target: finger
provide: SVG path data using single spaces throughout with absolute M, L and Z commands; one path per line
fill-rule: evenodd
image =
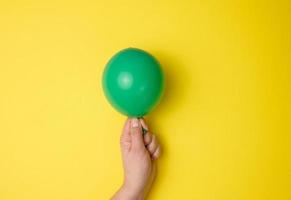
M 144 133 L 145 136 L 146 134 L 149 130 L 149 129 L 146 123 L 145 124 L 145 120 L 143 118 L 139 118 L 140 121 L 143 129 L 144 130 L 143 134 Z
M 155 135 L 152 135 L 152 139 L 149 145 L 146 146 L 151 155 L 154 153 L 158 146 L 158 143 Z
M 124 124 L 121 136 L 121 140 L 130 141 L 130 119 L 128 118 Z
M 129 150 L 131 141 L 130 130 L 130 119 L 127 119 L 124 125 L 120 139 L 120 142 L 122 149 Z
M 152 140 L 152 134 L 148 132 L 148 133 L 144 135 L 144 143 L 146 146 L 149 145 Z
M 133 118 L 132 120 L 131 118 L 131 122 L 130 133 L 131 137 L 132 149 L 136 149 L 136 150 L 140 149 L 144 149 L 145 148 L 143 140 L 142 132 L 141 128 L 141 124 L 139 120 L 137 118 Z
M 123 133 L 125 131 L 129 132 L 130 128 L 130 118 L 127 118 L 124 124 L 123 129 Z M 129 134 L 129 133 L 128 132 L 128 134 Z
M 149 129 L 146 123 L 145 122 L 144 118 L 139 118 L 140 121 L 143 128 L 144 128 L 145 132 L 143 135 L 144 137 L 144 141 L 145 145 L 147 145 L 151 142 L 152 138 L 152 136 L 149 132 Z
M 161 147 L 158 145 L 157 149 L 155 151 L 152 155 L 152 158 L 155 159 L 159 158 L 161 154 Z

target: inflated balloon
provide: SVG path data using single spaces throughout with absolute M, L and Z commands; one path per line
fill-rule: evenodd
M 134 48 L 129 48 L 122 50 L 113 56 L 106 65 L 103 75 L 102 84 L 105 95 L 112 106 L 122 114 L 132 117 L 140 117 L 145 115 L 153 109 L 158 103 L 163 93 L 164 87 L 164 78 L 162 70 L 158 61 L 150 54 L 140 49 Z

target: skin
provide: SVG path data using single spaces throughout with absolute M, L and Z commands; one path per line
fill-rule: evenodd
M 155 161 L 160 155 L 161 149 L 156 137 L 148 131 L 143 137 L 142 131 L 142 127 L 147 130 L 149 130 L 148 127 L 143 119 L 130 118 L 126 120 L 122 133 L 120 141 L 123 164 L 124 172 L 124 180 L 122 185 L 120 188 L 112 198 L 112 200 L 141 200 L 145 199 L 151 187 L 155 177 L 156 173 L 156 166 Z

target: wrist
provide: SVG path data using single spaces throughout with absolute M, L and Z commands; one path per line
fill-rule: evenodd
M 123 193 L 126 200 L 143 200 L 144 198 L 144 191 L 141 189 L 136 188 L 131 186 L 130 184 L 126 183 L 124 183 L 121 188 L 120 191 L 122 191 L 122 193 Z

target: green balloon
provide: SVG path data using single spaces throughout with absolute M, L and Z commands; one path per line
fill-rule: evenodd
M 164 87 L 164 78 L 162 70 L 158 61 L 150 54 L 140 49 L 134 48 L 128 48 L 120 51 L 111 58 L 104 69 L 102 81 L 103 89 L 106 97 L 110 103 L 116 110 L 125 115 L 132 117 L 142 117 L 151 111 L 158 103 L 163 93 Z

